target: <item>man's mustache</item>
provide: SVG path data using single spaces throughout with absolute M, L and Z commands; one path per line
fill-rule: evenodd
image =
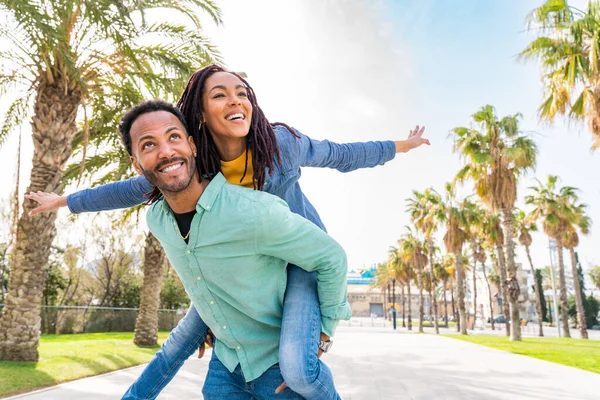
M 158 172 L 165 166 L 172 163 L 179 162 L 187 163 L 187 161 L 185 158 L 181 157 L 176 157 L 160 162 L 155 168 L 155 172 Z

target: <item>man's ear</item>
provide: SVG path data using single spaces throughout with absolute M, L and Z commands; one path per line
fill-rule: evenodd
M 130 156 L 130 159 L 134 168 L 139 175 L 143 175 L 143 171 L 139 164 L 139 163 L 136 157 L 132 156 Z
M 188 136 L 188 141 L 192 150 L 194 157 L 195 157 L 197 153 L 197 149 L 193 139 L 192 136 Z

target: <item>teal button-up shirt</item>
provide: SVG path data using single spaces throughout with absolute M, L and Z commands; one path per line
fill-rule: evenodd
M 222 174 L 217 174 L 206 187 L 196 206 L 197 213 L 192 220 L 188 245 L 182 238 L 172 211 L 164 199 L 152 205 L 147 214 L 147 222 L 151 232 L 162 244 L 171 263 L 178 274 L 192 302 L 205 323 L 211 328 L 217 340 L 214 350 L 222 363 L 232 372 L 239 363 L 246 381 L 254 380 L 277 362 L 284 295 L 287 282 L 286 266 L 289 262 L 309 271 L 317 271 L 318 291 L 322 317 L 321 330 L 332 337 L 338 321 L 352 317 L 347 300 L 346 272 L 347 262 L 345 253 L 340 245 L 313 223 L 290 211 L 284 201 L 267 193 L 228 184 Z

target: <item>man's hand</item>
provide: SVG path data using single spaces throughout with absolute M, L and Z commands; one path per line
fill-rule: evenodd
M 24 198 L 32 200 L 40 204 L 40 205 L 29 212 L 29 216 L 34 216 L 40 213 L 45 212 L 49 212 L 57 210 L 62 207 L 67 206 L 66 196 L 60 196 L 54 193 L 46 193 L 39 191 L 35 193 L 29 193 L 24 195 Z
M 396 153 L 401 152 L 407 152 L 424 144 L 430 145 L 430 141 L 427 139 L 422 137 L 425 127 L 421 127 L 421 128 L 417 125 L 414 130 L 411 130 L 407 139 L 403 141 L 395 141 L 396 149 Z
M 276 388 L 275 393 L 277 394 L 281 392 L 287 388 L 287 386 L 285 382 L 284 382 Z M 329 341 L 330 339 L 330 337 L 325 334 L 322 332 L 321 331 L 320 337 L 320 341 Z M 323 352 L 319 347 L 318 352 L 318 358 L 321 358 Z
M 206 348 L 206 346 L 213 347 L 214 341 L 214 336 L 211 331 L 212 330 L 208 329 L 207 332 L 206 338 L 204 342 L 200 344 L 198 351 L 198 359 L 200 359 L 204 356 Z

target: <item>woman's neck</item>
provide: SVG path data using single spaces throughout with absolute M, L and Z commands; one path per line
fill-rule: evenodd
M 222 161 L 231 161 L 236 159 L 244 153 L 246 149 L 246 138 L 236 138 L 229 140 L 214 140 L 219 156 Z

